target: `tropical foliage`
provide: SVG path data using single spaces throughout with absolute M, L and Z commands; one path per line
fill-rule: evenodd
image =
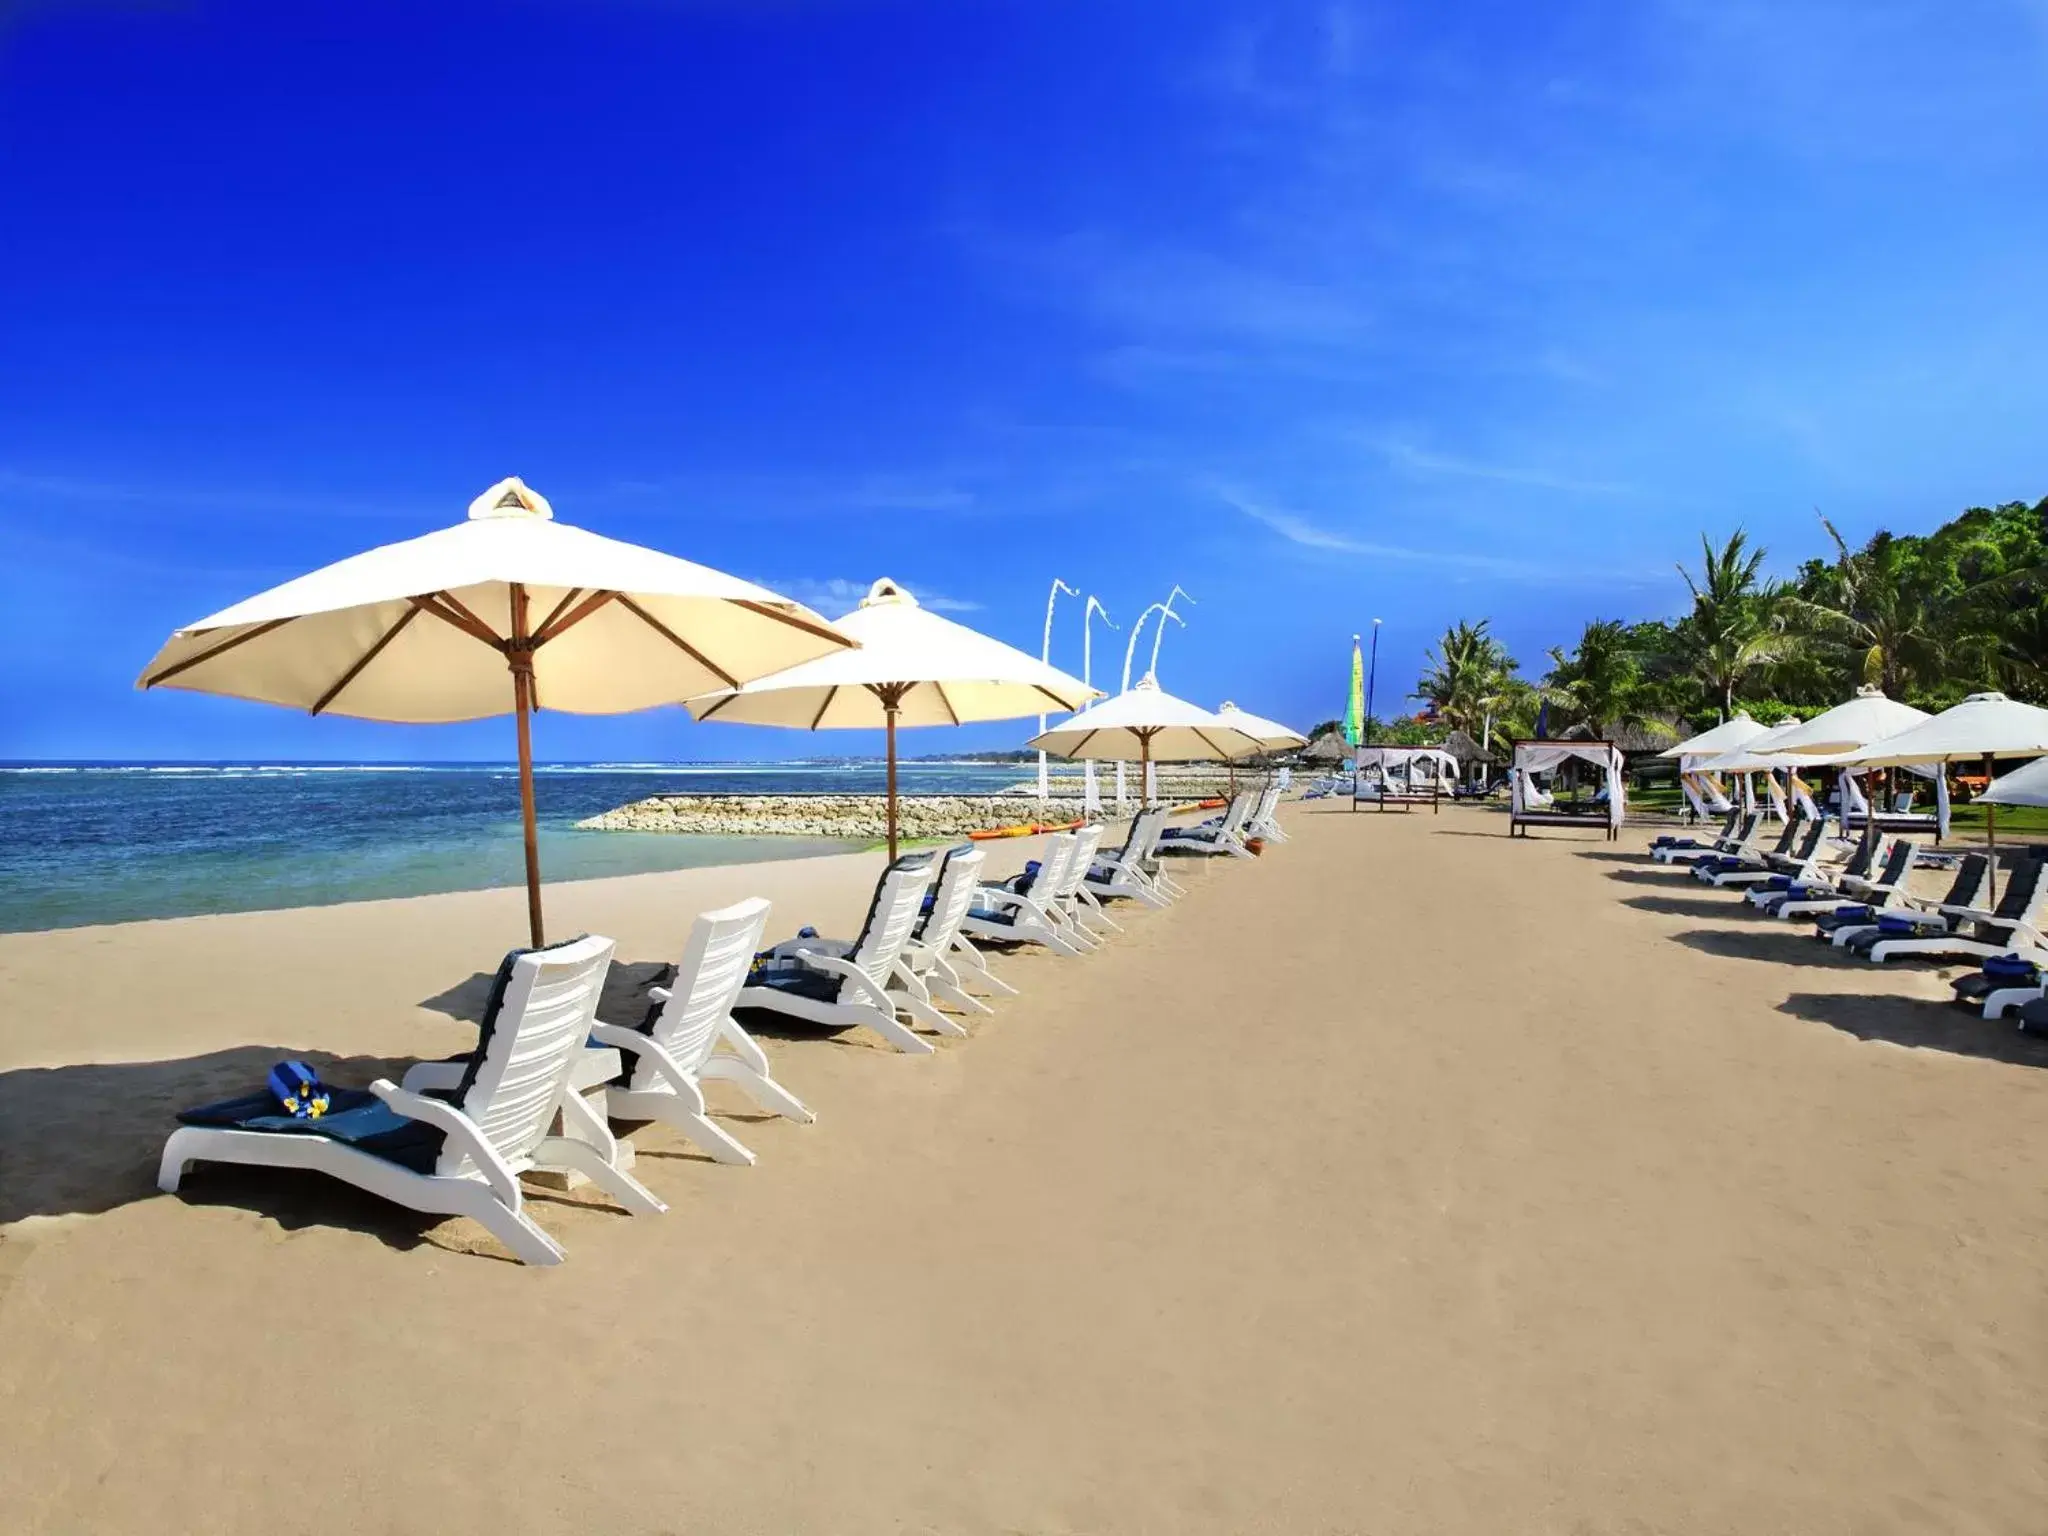
M 1551 648 L 1545 674 L 1525 680 L 1486 620 L 1454 622 L 1430 651 L 1414 692 L 1442 722 L 1478 736 L 1490 719 L 1496 737 L 1533 735 L 1539 710 L 1551 732 L 1581 724 L 1600 736 L 1631 728 L 1689 730 L 1709 724 L 1740 707 L 1765 722 L 1830 706 L 1867 684 L 1923 708 L 1942 709 L 1970 692 L 1991 688 L 2048 704 L 2048 501 L 1970 509 L 1926 536 L 1880 532 L 1853 548 L 1826 516 L 1819 519 L 1829 552 L 1805 561 L 1787 581 L 1768 576 L 1768 552 L 1739 529 L 1719 541 L 1703 534 L 1697 567 L 1679 567 L 1685 588 L 1675 617 L 1631 623 L 1610 619 L 1588 621 L 1572 646 Z

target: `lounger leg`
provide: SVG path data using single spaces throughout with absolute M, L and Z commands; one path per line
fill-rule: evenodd
M 161 1159 L 157 1183 L 159 1189 L 167 1193 L 174 1193 L 179 1189 L 183 1176 L 189 1169 L 194 1159 L 187 1150 L 195 1139 L 188 1134 L 191 1128 L 181 1126 L 167 1139 Z
M 714 1055 L 699 1070 L 702 1077 L 730 1082 L 749 1095 L 759 1107 L 786 1118 L 805 1123 L 815 1122 L 816 1114 L 776 1081 L 735 1056 Z
M 893 1014 L 884 1014 L 879 1007 L 863 1007 L 860 1011 L 864 1016 L 862 1021 L 898 1050 L 907 1054 L 934 1054 L 937 1048 L 900 1022 Z
M 926 982 L 934 995 L 965 1011 L 976 1012 L 985 1015 L 993 1015 L 994 1011 L 987 1003 L 968 992 L 956 974 L 950 977 L 936 974 Z
M 619 1168 L 588 1142 L 568 1137 L 548 1137 L 536 1149 L 535 1167 L 555 1168 L 583 1173 L 633 1214 L 660 1214 L 668 1209 L 667 1205 L 630 1175 Z
M 927 1000 L 902 994 L 895 999 L 898 1009 L 940 1034 L 965 1038 L 968 1034 L 967 1029 L 957 1021 L 943 1013 Z
M 466 1216 L 484 1226 L 522 1262 L 536 1266 L 560 1264 L 566 1256 L 563 1248 L 522 1210 L 514 1210 L 501 1203 L 486 1186 L 478 1183 L 476 1197 L 459 1202 L 464 1208 L 454 1213 Z
M 986 956 L 964 935 L 956 935 L 953 946 L 965 965 L 972 971 L 976 982 L 1003 996 L 1018 996 L 1018 990 L 994 975 L 987 962 Z
M 1104 905 L 1096 895 L 1083 887 L 1076 891 L 1076 899 L 1080 906 L 1085 907 L 1090 915 L 1100 919 L 1112 931 L 1120 933 L 1124 930 L 1108 914 Z

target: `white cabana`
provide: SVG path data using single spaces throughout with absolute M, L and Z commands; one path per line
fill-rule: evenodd
M 1532 801 L 1533 775 L 1552 771 L 1569 762 L 1585 762 L 1603 771 L 1605 781 L 1602 793 L 1605 832 L 1608 840 L 1615 840 L 1625 820 L 1625 756 L 1613 742 L 1589 740 L 1535 740 L 1515 743 L 1511 773 L 1511 837 L 1531 825 L 1584 826 L 1593 820 L 1590 816 L 1543 808 Z
M 1356 748 L 1357 770 L 1354 779 L 1354 808 L 1358 801 L 1376 802 L 1383 811 L 1389 803 L 1405 806 L 1426 801 L 1436 807 L 1448 787 L 1454 787 L 1459 771 L 1456 757 L 1439 747 L 1388 745 Z M 1376 780 L 1367 776 L 1377 774 Z

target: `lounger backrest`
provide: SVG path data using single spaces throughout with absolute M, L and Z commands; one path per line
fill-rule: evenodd
M 2036 856 L 2022 859 L 2013 871 L 1995 909 L 1997 916 L 2027 923 L 2037 927 L 2043 898 L 2048 896 L 2048 883 L 2043 880 L 2044 861 Z
M 1076 833 L 1068 832 L 1048 836 L 1039 861 L 1040 866 L 1024 895 L 1041 902 L 1055 900 L 1066 887 L 1068 879 L 1075 869 L 1081 869 L 1085 878 L 1086 865 L 1080 865 L 1075 857 L 1078 847 Z
M 1751 844 L 1759 832 L 1762 822 L 1762 812 L 1752 811 L 1743 814 L 1738 833 L 1733 839 L 1724 839 L 1730 852 L 1738 852 Z
M 1772 850 L 1773 855 L 1783 856 L 1790 854 L 1794 844 L 1803 832 L 1803 818 L 1792 818 L 1787 821 L 1784 828 Z
M 941 951 L 950 948 L 974 899 L 986 859 L 986 852 L 971 844 L 962 844 L 948 851 L 940 868 L 932 909 L 923 918 L 918 933 L 919 941 L 928 948 Z
M 1074 845 L 1068 856 L 1068 863 L 1059 880 L 1044 887 L 1049 895 L 1058 900 L 1069 900 L 1079 890 L 1093 864 L 1102 839 L 1104 829 L 1099 822 L 1084 827 L 1071 834 Z
M 1809 820 L 1804 841 L 1800 846 L 1795 857 L 1802 863 L 1810 861 L 1815 857 L 1826 831 L 1825 823 L 1818 820 Z
M 1941 901 L 1941 905 L 1971 907 L 1981 901 L 1989 866 L 1988 858 L 1979 854 L 1969 854 L 1960 861 L 1954 880 Z
M 1150 807 L 1140 811 L 1131 823 L 1119 859 L 1128 866 L 1134 866 L 1153 854 L 1166 814 L 1164 807 Z
M 1842 875 L 1859 879 L 1866 877 L 1880 858 L 1888 855 L 1891 845 L 1886 839 L 1859 841 L 1851 857 L 1843 867 Z
M 886 984 L 890 972 L 910 935 L 934 872 L 933 854 L 926 852 L 899 857 L 882 877 L 869 910 L 868 917 L 849 957 L 850 962 L 879 984 Z
M 590 1031 L 615 944 L 610 939 L 593 936 L 545 949 L 515 954 L 500 974 L 503 991 L 494 991 L 495 1009 L 487 1009 L 479 1045 L 453 1100 L 515 1171 L 529 1165 L 532 1153 L 550 1130 L 565 1084 Z M 470 1165 L 467 1155 L 454 1147 L 442 1154 L 437 1173 L 458 1176 Z
M 1918 853 L 1917 844 L 1909 839 L 1899 839 L 1890 846 L 1875 882 L 1879 885 L 1889 887 L 1897 885 L 1908 876 Z
M 760 944 L 770 907 L 769 901 L 759 897 L 700 915 L 694 922 L 667 1001 L 659 1006 L 648 1032 L 687 1070 L 700 1065 L 714 1050 L 720 1030 L 747 979 L 750 962 Z

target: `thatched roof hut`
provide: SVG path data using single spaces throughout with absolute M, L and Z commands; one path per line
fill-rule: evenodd
M 1462 770 L 1469 771 L 1474 765 L 1486 765 L 1494 760 L 1494 755 L 1489 753 L 1467 733 L 1460 729 L 1452 729 L 1441 744 L 1443 750 L 1451 754 L 1458 762 Z
M 1301 755 L 1304 761 L 1319 763 L 1342 763 L 1351 757 L 1354 749 L 1347 744 L 1341 732 L 1332 729 L 1323 733 L 1302 750 Z

